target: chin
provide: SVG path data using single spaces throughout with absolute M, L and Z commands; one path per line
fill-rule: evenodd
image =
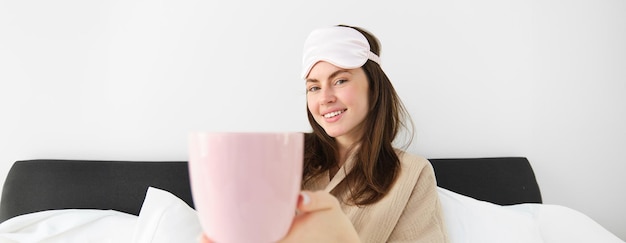
M 327 130 L 325 129 L 326 134 L 331 137 L 335 138 L 343 135 L 344 133 L 343 131 L 329 130 Z

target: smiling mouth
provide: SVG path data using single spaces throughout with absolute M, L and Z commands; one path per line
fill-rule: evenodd
M 346 111 L 348 109 L 343 109 L 345 110 L 340 110 L 324 114 L 323 117 L 327 118 L 331 118 L 336 116 Z

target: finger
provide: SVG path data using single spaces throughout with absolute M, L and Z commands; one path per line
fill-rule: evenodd
M 198 237 L 198 241 L 196 242 L 203 243 L 212 243 L 214 242 L 210 240 L 205 234 L 202 234 Z
M 311 212 L 316 211 L 327 210 L 335 208 L 339 208 L 339 203 L 337 199 L 332 195 L 327 192 L 323 191 L 317 191 L 313 192 L 309 191 L 302 191 L 299 198 L 298 203 L 298 210 L 301 212 Z

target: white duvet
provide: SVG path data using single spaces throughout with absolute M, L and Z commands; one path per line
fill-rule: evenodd
M 52 210 L 22 215 L 8 220 L 0 224 L 0 243 L 17 243 L 38 242 L 47 243 L 124 242 L 141 243 L 190 242 L 195 243 L 201 231 L 196 212 L 183 201 L 167 191 L 149 187 L 139 215 L 137 216 L 111 210 L 72 209 L 64 210 Z M 447 228 L 451 243 L 469 243 L 536 242 L 540 243 L 585 242 L 624 243 L 620 239 L 580 212 L 562 206 L 539 204 L 522 204 L 511 206 L 501 206 L 473 199 L 438 187 Z

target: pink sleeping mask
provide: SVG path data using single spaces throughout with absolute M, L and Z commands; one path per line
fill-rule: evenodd
M 303 59 L 303 63 L 301 77 L 305 79 L 315 64 L 320 61 L 325 61 L 341 68 L 348 69 L 352 69 L 362 67 L 369 59 L 380 65 L 380 58 L 374 53 L 370 51 L 370 46 L 365 36 L 353 28 L 336 26 L 338 27 L 332 27 L 317 29 L 310 33 L 304 44 Z

